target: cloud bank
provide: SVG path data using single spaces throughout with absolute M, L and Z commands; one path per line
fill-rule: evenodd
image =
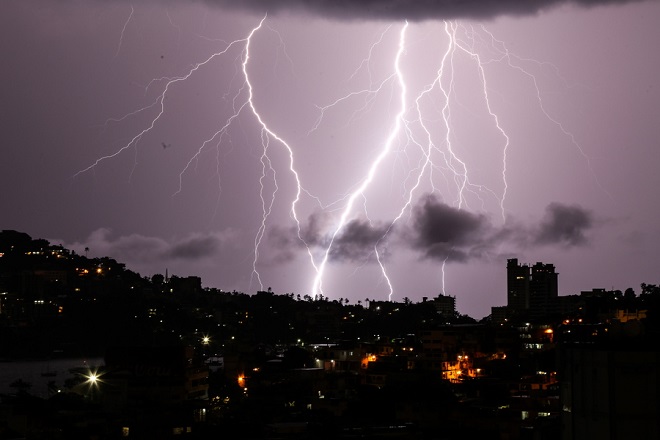
M 134 234 L 115 236 L 109 228 L 99 228 L 91 233 L 84 242 L 63 243 L 59 240 L 48 240 L 53 243 L 61 243 L 66 247 L 72 249 L 81 254 L 85 254 L 87 248 L 90 257 L 108 256 L 126 264 L 148 262 L 155 263 L 182 262 L 194 262 L 217 257 L 233 247 L 233 233 L 229 231 L 217 232 L 205 234 L 192 234 L 186 237 L 167 240 L 163 238 Z
M 543 246 L 554 246 L 564 248 L 580 247 L 589 244 L 589 235 L 596 225 L 593 214 L 581 206 L 550 203 L 538 223 L 525 225 L 510 221 L 503 225 L 495 225 L 488 216 L 456 208 L 446 204 L 433 194 L 427 194 L 412 209 L 411 221 L 405 225 L 355 219 L 348 222 L 335 238 L 329 256 L 332 262 L 345 262 L 376 263 L 375 251 L 377 247 L 380 259 L 391 257 L 391 249 L 405 248 L 413 251 L 422 259 L 461 263 L 492 257 L 503 253 L 512 254 Z M 109 256 L 132 267 L 163 267 L 182 264 L 195 266 L 214 263 L 228 254 L 250 254 L 244 243 L 235 231 L 228 230 L 203 234 L 199 233 L 171 239 L 134 234 L 116 237 L 109 228 L 94 230 L 84 242 L 64 243 L 55 239 L 49 241 L 59 243 L 83 255 L 88 247 L 90 256 Z M 273 227 L 268 234 L 267 245 L 260 250 L 268 265 L 286 264 L 306 250 L 295 229 Z M 318 251 L 327 248 L 331 238 L 326 219 L 312 214 L 300 233 L 308 246 Z
M 347 223 L 335 238 L 329 256 L 332 261 L 345 262 L 375 262 L 374 251 L 377 245 L 381 257 L 389 255 L 384 250 L 390 248 L 389 244 L 395 241 L 397 249 L 402 246 L 419 254 L 420 258 L 463 263 L 497 255 L 505 248 L 507 253 L 517 253 L 533 247 L 552 246 L 567 248 L 583 246 L 589 244 L 589 234 L 596 225 L 593 214 L 582 206 L 550 203 L 538 223 L 522 224 L 511 219 L 504 225 L 495 225 L 488 216 L 457 208 L 446 204 L 434 195 L 430 194 L 421 198 L 418 204 L 413 207 L 411 222 L 407 224 L 374 223 L 370 221 L 354 219 Z M 308 246 L 326 248 L 330 242 L 327 228 L 322 227 L 325 222 L 315 214 L 308 219 L 308 225 L 302 229 L 303 238 Z M 277 243 L 280 253 L 286 252 L 290 256 L 305 248 L 293 229 L 274 229 L 271 234 L 272 243 Z
M 346 20 L 403 20 L 419 21 L 433 19 L 488 19 L 503 15 L 531 15 L 564 4 L 573 4 L 585 7 L 601 5 L 630 3 L 636 0 L 508 0 L 340 0 L 205 0 L 205 3 L 225 9 L 246 10 L 256 13 L 265 14 L 302 13 L 331 18 Z
M 502 226 L 494 226 L 488 217 L 455 208 L 445 204 L 433 195 L 428 195 L 413 211 L 414 224 L 408 234 L 411 238 L 411 246 L 422 253 L 425 258 L 462 262 L 492 254 L 494 250 L 504 245 L 512 247 L 511 252 L 518 252 L 530 246 L 560 246 L 566 248 L 582 246 L 588 244 L 588 234 L 595 226 L 594 216 L 590 211 L 578 205 L 566 205 L 554 202 L 549 204 L 539 224 L 523 225 L 510 221 Z

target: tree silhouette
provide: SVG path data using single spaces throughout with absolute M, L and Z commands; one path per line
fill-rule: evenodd
M 16 389 L 18 394 L 25 394 L 32 387 L 31 383 L 25 381 L 21 378 L 19 378 L 11 383 L 9 386 Z

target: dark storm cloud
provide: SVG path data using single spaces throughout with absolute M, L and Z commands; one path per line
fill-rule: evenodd
M 367 221 L 357 220 L 353 220 L 345 225 L 340 234 L 335 239 L 330 254 L 331 259 L 337 261 L 362 261 L 366 259 L 374 253 L 375 246 L 385 239 L 390 225 L 376 226 Z
M 295 257 L 294 252 L 305 248 L 305 245 L 310 246 L 326 246 L 328 242 L 328 238 L 324 238 L 324 230 L 328 229 L 329 225 L 327 221 L 327 216 L 325 217 L 319 213 L 315 213 L 308 216 L 306 224 L 301 224 L 299 230 L 297 226 L 283 227 L 276 225 L 271 226 L 268 230 L 267 235 L 269 246 L 277 250 L 283 262 Z
M 486 215 L 474 213 L 447 205 L 431 193 L 421 198 L 419 203 L 413 208 L 412 221 L 408 226 L 398 225 L 395 229 L 387 222 L 377 224 L 364 220 L 352 220 L 345 225 L 334 240 L 329 256 L 332 261 L 367 262 L 373 257 L 375 246 L 391 241 L 419 252 L 423 258 L 452 262 L 464 262 L 520 252 L 536 245 L 574 247 L 587 244 L 587 232 L 595 226 L 592 213 L 579 206 L 550 203 L 540 221 L 526 225 L 509 216 L 505 225 L 495 225 Z M 296 228 L 284 228 L 274 227 L 270 230 L 268 238 L 272 254 L 271 262 L 283 263 L 292 260 L 305 245 L 315 248 L 325 249 L 331 242 L 332 222 L 322 215 L 311 215 L 300 229 L 300 239 Z
M 260 265 L 269 266 L 280 264 L 284 264 L 294 260 L 298 256 L 300 251 L 304 250 L 304 244 L 297 235 L 297 229 L 294 227 L 284 227 L 277 225 L 273 225 L 267 231 L 267 245 L 260 251 Z
M 222 8 L 249 10 L 258 13 L 304 13 L 341 19 L 361 19 L 396 20 L 405 19 L 414 21 L 432 19 L 454 19 L 465 18 L 484 19 L 504 15 L 530 15 L 561 4 L 574 4 L 584 6 L 629 3 L 637 0 L 460 0 L 301 0 L 207 0 L 205 2 Z
M 301 225 L 300 238 L 296 227 L 284 228 L 274 226 L 269 230 L 268 239 L 270 247 L 276 250 L 273 257 L 281 262 L 285 262 L 294 258 L 299 250 L 305 249 L 305 245 L 313 247 L 327 248 L 332 238 L 333 224 L 330 217 L 316 213 L 309 216 L 305 225 Z M 375 225 L 368 221 L 356 219 L 348 222 L 334 239 L 329 255 L 331 261 L 366 261 L 374 252 L 374 247 L 386 239 L 390 224 Z
M 412 247 L 423 252 L 424 257 L 452 261 L 465 261 L 482 253 L 484 248 L 489 246 L 491 240 L 492 228 L 487 217 L 449 206 L 439 200 L 433 195 L 427 195 L 423 200 L 422 204 L 414 208 L 413 215 L 413 227 L 410 238 Z
M 452 207 L 445 204 L 432 195 L 428 195 L 413 211 L 413 227 L 408 230 L 406 240 L 411 247 L 421 252 L 425 258 L 462 262 L 500 253 L 517 252 L 533 245 L 557 245 L 565 247 L 575 247 L 587 244 L 587 234 L 595 225 L 592 213 L 578 205 L 566 205 L 559 203 L 550 203 L 546 208 L 544 216 L 538 224 L 526 225 L 517 222 L 513 219 L 509 219 L 506 225 L 497 227 L 492 224 L 488 217 Z
M 585 209 L 577 205 L 565 205 L 558 203 L 552 203 L 547 206 L 545 215 L 536 234 L 535 242 L 541 244 L 558 244 L 566 246 L 576 246 L 586 244 L 587 242 L 586 232 L 594 226 L 593 214 Z
M 99 228 L 91 233 L 87 239 L 83 242 L 73 243 L 68 246 L 79 251 L 84 248 L 89 248 L 89 256 L 109 256 L 120 261 L 130 260 L 129 261 L 152 259 L 160 259 L 160 257 L 169 246 L 163 239 L 136 234 L 114 237 L 111 230 L 107 228 Z
M 319 244 L 323 244 L 323 233 L 322 231 L 328 228 L 328 217 L 323 215 L 322 213 L 315 213 L 308 215 L 307 224 L 301 227 L 300 236 L 304 242 L 310 245 Z M 300 244 L 300 240 L 298 237 L 298 241 Z
M 168 254 L 171 258 L 180 259 L 198 259 L 212 255 L 216 253 L 221 243 L 217 237 L 210 235 L 208 236 L 198 236 L 192 237 L 176 244 L 169 250 Z
M 214 258 L 222 248 L 231 244 L 231 231 L 205 234 L 195 234 L 182 238 L 167 240 L 160 237 L 145 236 L 140 234 L 133 234 L 122 236 L 113 236 L 112 231 L 106 228 L 100 228 L 91 233 L 85 241 L 66 244 L 65 246 L 83 254 L 85 248 L 89 248 L 89 256 L 108 256 L 127 263 L 181 261 L 198 261 L 205 258 Z

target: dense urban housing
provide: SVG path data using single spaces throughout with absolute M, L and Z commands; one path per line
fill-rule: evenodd
M 84 439 L 221 438 L 271 439 L 294 438 L 511 439 L 658 438 L 659 359 L 657 346 L 659 286 L 641 283 L 640 292 L 597 289 L 559 297 L 559 277 L 552 263 L 521 264 L 514 258 L 507 260 L 507 305 L 493 307 L 491 315 L 479 321 L 456 311 L 456 297 L 431 294 L 420 302 L 336 299 L 264 290 L 252 295 L 204 287 L 199 277 L 162 274 L 143 277 L 111 258 L 90 258 L 17 231 L 0 232 L 0 387 L 0 439 Z M 64 360 L 87 360 L 84 366 L 61 371 L 47 368 Z M 32 383 L 25 370 L 13 366 L 42 366 L 41 373 Z

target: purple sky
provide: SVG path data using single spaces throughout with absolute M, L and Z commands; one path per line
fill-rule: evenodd
M 246 79 L 243 71 L 248 37 L 264 17 L 260 1 L 241 2 L 251 9 L 227 8 L 221 0 L 178 6 L 174 2 L 4 1 L 0 13 L 1 94 L 0 229 L 16 229 L 93 256 L 110 256 L 145 276 L 161 273 L 202 276 L 204 286 L 251 293 L 270 286 L 277 293 L 313 294 L 316 280 L 329 298 L 415 300 L 443 293 L 456 296 L 458 311 L 481 319 L 494 305 L 506 305 L 506 258 L 554 263 L 558 271 L 561 296 L 599 287 L 621 289 L 660 282 L 660 196 L 660 166 L 659 2 L 575 2 L 569 5 L 548 1 L 543 12 L 520 9 L 531 2 L 463 2 L 459 11 L 437 1 L 432 8 L 415 10 L 405 1 L 346 2 L 340 10 L 334 2 L 279 1 L 250 40 Z M 248 97 L 267 129 L 262 128 Z

